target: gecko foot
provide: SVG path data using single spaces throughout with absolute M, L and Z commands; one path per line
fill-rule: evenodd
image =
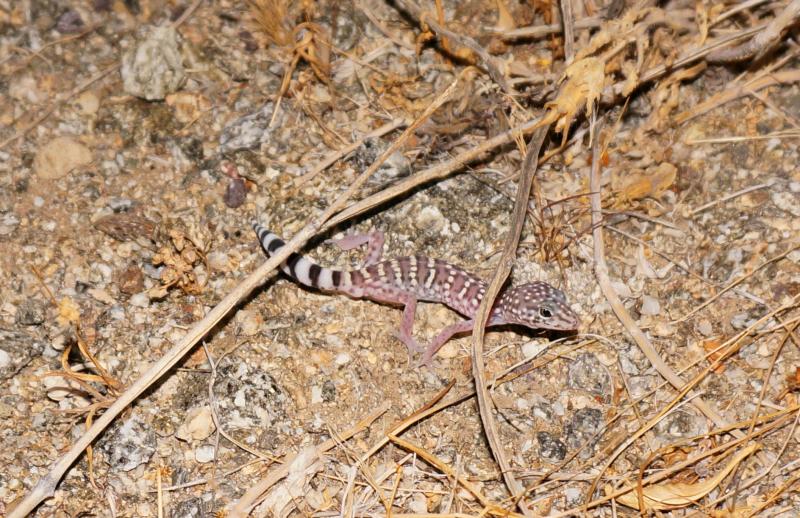
M 394 337 L 406 345 L 410 354 L 417 353 L 421 353 L 425 351 L 425 348 L 419 345 L 413 337 L 402 332 L 398 330 L 393 333 Z

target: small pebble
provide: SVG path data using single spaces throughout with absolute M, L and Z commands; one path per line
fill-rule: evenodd
M 175 433 L 176 438 L 186 441 L 193 440 L 197 441 L 205 439 L 211 435 L 216 428 L 214 424 L 210 408 L 205 406 L 190 409 L 187 413 L 184 421 Z
M 93 158 L 91 151 L 87 147 L 71 137 L 64 136 L 55 138 L 40 148 L 34 159 L 34 168 L 38 177 L 44 180 L 56 180 L 65 176 L 75 169 L 90 163 Z
M 644 295 L 642 299 L 642 303 L 640 311 L 642 315 L 654 316 L 660 314 L 661 309 L 658 300 L 648 295 Z
M 130 305 L 137 307 L 144 308 L 148 307 L 150 301 L 148 296 L 146 292 L 141 292 L 133 295 L 129 300 Z
M 56 30 L 63 34 L 74 34 L 82 31 L 85 25 L 80 15 L 80 13 L 74 10 L 66 10 L 59 18 L 56 24 Z
M 245 202 L 247 194 L 247 188 L 244 179 L 240 178 L 230 178 L 223 197 L 223 200 L 226 205 L 231 208 L 237 208 Z
M 202 464 L 210 462 L 214 460 L 214 447 L 211 445 L 204 445 L 199 447 L 195 451 L 195 459 L 197 462 Z

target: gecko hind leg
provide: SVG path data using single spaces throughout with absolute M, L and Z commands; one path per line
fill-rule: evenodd
M 409 353 L 422 353 L 425 349 L 419 345 L 413 337 L 413 328 L 415 316 L 417 301 L 415 297 L 408 296 L 403 298 L 402 302 L 405 305 L 400 327 L 394 336 L 407 346 Z
M 383 232 L 377 230 L 364 234 L 352 234 L 339 239 L 327 240 L 343 250 L 350 250 L 367 244 L 367 251 L 364 264 L 363 266 L 368 266 L 381 261 L 385 239 Z

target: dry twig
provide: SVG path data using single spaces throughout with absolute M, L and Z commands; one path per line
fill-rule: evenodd
M 773 48 L 780 43 L 783 32 L 800 18 L 800 0 L 792 0 L 780 13 L 749 41 L 736 47 L 720 49 L 708 55 L 707 60 L 711 62 L 731 62 L 749 59 L 753 61 L 757 61 Z
M 486 390 L 486 378 L 483 357 L 483 340 L 485 329 L 493 304 L 508 276 L 511 270 L 520 236 L 525 220 L 533 177 L 537 169 L 539 153 L 549 128 L 545 127 L 536 131 L 529 142 L 526 157 L 522 167 L 523 173 L 518 185 L 512 222 L 497 269 L 487 288 L 486 293 L 476 314 L 473 332 L 472 365 L 481 418 L 490 448 L 495 459 L 500 467 L 508 489 L 514 499 L 518 499 L 519 510 L 526 516 L 533 516 L 523 500 L 524 489 L 514 476 L 499 439 L 493 415 L 493 403 Z

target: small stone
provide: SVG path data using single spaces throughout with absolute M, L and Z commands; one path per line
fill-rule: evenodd
M 225 252 L 219 251 L 212 251 L 207 257 L 209 265 L 212 269 L 222 272 L 227 272 L 231 270 L 231 266 L 229 256 Z
M 214 460 L 214 447 L 211 445 L 204 445 L 199 447 L 195 451 L 195 459 L 197 462 L 202 464 L 210 462 Z
M 451 359 L 457 357 L 460 351 L 459 345 L 455 341 L 451 340 L 443 345 L 437 352 L 436 357 L 443 359 Z
M 185 74 L 179 44 L 180 37 L 175 29 L 171 26 L 149 28 L 137 44 L 123 55 L 121 69 L 124 92 L 148 100 L 163 100 L 169 94 L 177 91 L 185 78 Z
M 531 341 L 522 345 L 521 351 L 525 359 L 529 359 L 537 357 L 542 351 L 546 349 L 549 345 L 548 343 L 539 343 Z
M 239 328 L 240 333 L 246 336 L 254 336 L 260 332 L 263 322 L 258 312 L 254 310 L 242 310 L 237 313 L 236 318 Z
M 671 443 L 677 440 L 704 434 L 708 431 L 705 418 L 684 410 L 679 409 L 670 413 L 658 422 L 655 428 L 657 436 L 665 443 Z
M 38 301 L 32 299 L 28 299 L 19 306 L 15 315 L 15 321 L 18 325 L 33 326 L 37 326 L 41 324 L 45 321 L 45 308 L 43 304 Z
M 319 404 L 323 402 L 322 395 L 322 388 L 317 385 L 311 387 L 311 404 Z
M 258 110 L 235 120 L 226 125 L 219 138 L 219 153 L 227 153 L 233 151 L 252 148 L 268 141 L 272 133 L 271 127 L 280 128 L 284 120 L 283 111 L 279 111 L 275 126 L 270 126 L 274 104 L 271 101 Z
M 75 169 L 90 163 L 93 157 L 91 151 L 84 145 L 70 137 L 57 137 L 38 150 L 34 160 L 34 168 L 39 178 L 46 180 L 53 180 L 62 178 Z
M 100 106 L 100 99 L 97 93 L 91 90 L 87 90 L 78 96 L 75 100 L 75 104 L 84 115 L 91 116 L 96 114 Z
M 84 23 L 80 15 L 80 13 L 74 10 L 67 10 L 59 17 L 55 27 L 57 31 L 63 34 L 74 34 L 82 31 L 84 27 Z
M 644 295 L 642 298 L 642 303 L 640 311 L 642 315 L 654 316 L 660 314 L 661 309 L 658 300 L 648 295 Z
M 102 289 L 98 288 L 91 288 L 87 290 L 87 294 L 91 296 L 96 300 L 110 306 L 115 304 L 116 300 L 106 291 Z
M 800 217 L 800 193 L 784 191 L 779 190 L 772 193 L 772 200 L 775 205 L 795 217 Z
M 244 179 L 240 178 L 230 178 L 223 197 L 224 204 L 230 208 L 237 208 L 245 202 L 247 194 L 247 188 Z
M 559 438 L 548 432 L 538 432 L 536 435 L 539 446 L 539 454 L 542 459 L 552 463 L 563 461 L 566 456 L 567 450 L 566 445 Z
M 334 361 L 337 366 L 342 366 L 347 364 L 351 362 L 352 358 L 351 357 L 348 353 L 344 352 L 340 353 L 336 356 Z
M 696 328 L 698 332 L 704 336 L 708 337 L 713 334 L 713 327 L 710 321 L 706 319 L 701 319 L 697 324 Z
M 676 331 L 675 327 L 668 322 L 660 320 L 653 325 L 652 330 L 654 335 L 658 337 L 668 337 L 674 335 Z
M 322 390 L 322 398 L 324 402 L 328 403 L 332 402 L 336 399 L 337 393 L 335 384 L 332 380 L 328 379 L 323 383 Z
M 0 236 L 10 235 L 16 228 L 20 223 L 19 219 L 16 215 L 9 213 L 10 214 L 5 214 L 0 217 Z
M 205 407 L 197 407 L 192 409 L 187 412 L 184 422 L 175 433 L 176 438 L 186 441 L 193 440 L 197 441 L 205 439 L 211 435 L 216 428 L 214 424 L 210 408 Z
M 0 382 L 5 380 L 11 377 L 30 362 L 33 358 L 41 354 L 44 349 L 44 344 L 33 336 L 23 332 L 7 330 L 0 328 Z
M 124 197 L 111 197 L 108 201 L 107 205 L 113 212 L 117 213 L 124 212 L 130 210 L 133 206 L 133 202 L 131 199 Z
M 144 288 L 144 276 L 142 271 L 138 266 L 132 265 L 117 275 L 117 285 L 120 292 L 129 295 L 140 293 Z
M 603 425 L 603 418 L 602 413 L 599 409 L 589 408 L 583 408 L 575 412 L 572 419 L 564 428 L 563 434 L 569 447 L 573 449 L 582 448 L 582 452 L 578 455 L 583 459 L 591 457 L 594 443 L 597 439 L 596 435 Z
M 420 211 L 416 219 L 416 224 L 420 229 L 428 231 L 438 231 L 442 229 L 446 221 L 440 210 L 435 206 L 431 205 L 427 205 Z
M 115 470 L 130 471 L 143 464 L 147 463 L 155 452 L 156 448 L 156 438 L 154 429 L 135 411 L 130 417 L 119 425 L 112 431 L 103 435 L 98 444 L 100 450 L 104 452 L 108 464 Z
M 612 379 L 610 374 L 606 368 L 593 353 L 584 353 L 579 355 L 569 368 L 567 382 L 569 387 L 586 391 L 601 397 L 605 400 L 610 399 L 612 388 Z
M 141 292 L 133 295 L 129 300 L 130 305 L 137 307 L 144 308 L 148 307 L 150 301 L 149 297 L 146 292 Z
M 12 364 L 12 360 L 10 355 L 4 350 L 0 348 L 0 371 L 6 370 L 10 368 Z

